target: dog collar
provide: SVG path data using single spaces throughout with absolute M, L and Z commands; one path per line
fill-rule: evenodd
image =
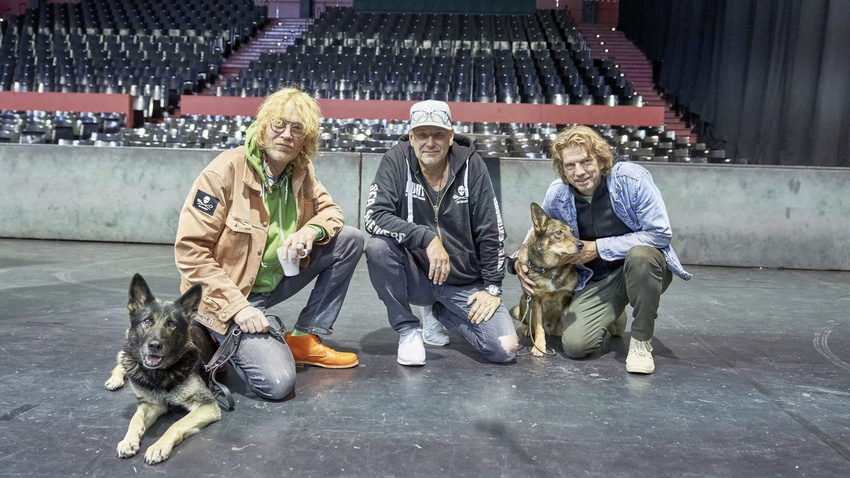
M 548 269 L 544 268 L 536 265 L 534 264 L 530 261 L 529 260 L 526 264 L 529 269 L 539 274 L 544 274 L 549 270 L 552 268 Z

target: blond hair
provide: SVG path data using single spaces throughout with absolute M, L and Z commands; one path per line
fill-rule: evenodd
M 595 157 L 599 163 L 599 167 L 603 176 L 607 176 L 613 165 L 613 154 L 610 146 L 596 131 L 589 127 L 581 125 L 577 125 L 566 128 L 559 132 L 552 144 L 550 154 L 553 164 L 553 168 L 565 184 L 569 184 L 563 166 L 563 161 L 561 153 L 564 149 L 572 147 L 580 147 L 590 157 Z
M 265 150 L 269 123 L 283 117 L 286 106 L 291 103 L 298 113 L 305 132 L 303 145 L 296 161 L 300 163 L 305 162 L 315 157 L 318 153 L 319 143 L 321 111 L 317 101 L 311 96 L 297 88 L 286 85 L 266 98 L 260 106 L 255 121 L 257 128 L 257 135 L 256 144 L 261 150 Z

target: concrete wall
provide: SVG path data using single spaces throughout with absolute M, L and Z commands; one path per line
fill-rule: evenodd
M 850 169 L 662 164 L 646 164 L 663 193 L 674 229 L 674 246 L 685 264 L 832 270 L 850 270 Z M 172 243 L 175 233 L 178 214 L 194 178 L 215 155 L 216 151 L 140 148 L 67 147 L 51 145 L 1 145 L 0 156 L 0 237 L 151 243 Z M 540 202 L 547 186 L 556 177 L 548 161 L 504 160 L 490 164 L 505 219 L 508 252 L 515 251 L 530 226 L 529 202 Z M 314 162 L 319 178 L 340 205 L 348 223 L 362 228 L 362 207 L 381 155 L 348 153 L 323 153 Z

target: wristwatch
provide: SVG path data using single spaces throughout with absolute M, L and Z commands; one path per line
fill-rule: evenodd
M 502 289 L 499 287 L 495 285 L 491 284 L 491 285 L 486 286 L 484 290 L 489 294 L 492 296 L 499 297 L 502 295 Z

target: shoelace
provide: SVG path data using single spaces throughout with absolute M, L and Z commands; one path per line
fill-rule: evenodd
M 414 331 L 405 335 L 403 339 L 404 343 L 409 343 L 414 341 L 417 334 L 421 334 L 421 332 Z
M 634 348 L 630 351 L 637 355 L 642 356 L 646 356 L 650 354 L 652 350 L 652 348 L 650 344 L 646 342 L 642 341 L 637 341 Z

